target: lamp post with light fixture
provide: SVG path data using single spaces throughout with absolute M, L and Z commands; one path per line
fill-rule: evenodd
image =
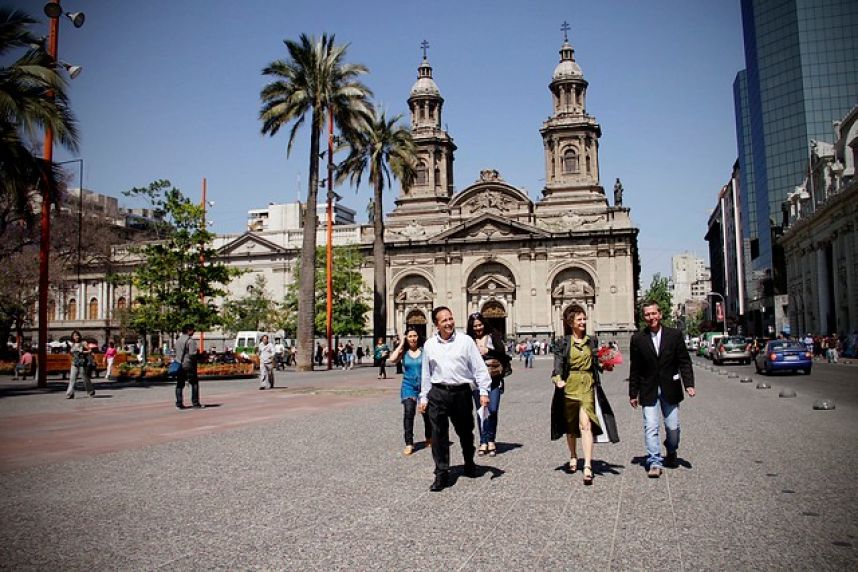
M 47 377 L 45 364 L 47 360 L 48 304 L 50 236 L 50 213 L 53 191 L 48 177 L 44 175 L 40 219 L 39 280 L 38 311 L 37 386 L 43 388 L 47 386 Z M 50 21 L 47 51 L 52 60 L 66 68 L 72 78 L 80 74 L 80 67 L 62 63 L 58 59 L 58 43 L 59 19 L 63 14 L 59 0 L 52 0 L 44 6 L 44 12 Z M 43 151 L 43 160 L 49 169 L 53 162 L 53 131 L 47 126 L 45 133 Z M 86 17 L 82 12 L 65 14 L 77 29 L 83 26 Z M 47 97 L 53 98 L 53 93 L 49 92 Z

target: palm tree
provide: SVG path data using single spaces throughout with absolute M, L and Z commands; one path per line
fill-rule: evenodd
M 412 184 L 415 176 L 415 147 L 410 130 L 399 123 L 401 115 L 388 119 L 383 111 L 375 114 L 367 128 L 348 141 L 350 152 L 338 170 L 340 178 L 350 177 L 352 184 L 358 188 L 364 171 L 369 171 L 369 181 L 374 191 L 372 202 L 374 281 L 373 339 L 386 336 L 387 324 L 387 288 L 384 235 L 384 222 L 382 202 L 385 185 L 390 186 L 391 174 L 407 189 Z
M 298 352 L 297 368 L 302 371 L 313 370 L 315 292 L 314 285 L 317 221 L 316 213 L 319 172 L 320 140 L 326 117 L 330 113 L 343 136 L 352 137 L 353 133 L 363 128 L 371 112 L 368 99 L 373 93 L 356 79 L 369 71 L 365 66 L 343 62 L 347 45 L 338 46 L 334 44 L 334 36 L 323 35 L 319 40 L 302 34 L 298 41 L 284 40 L 289 56 L 288 60 L 276 60 L 263 69 L 263 75 L 273 76 L 277 79 L 264 87 L 260 95 L 262 103 L 259 119 L 263 122 L 262 133 L 273 136 L 285 125 L 292 123 L 287 149 L 287 158 L 290 153 L 298 130 L 305 122 L 309 113 L 311 122 L 308 190 L 303 222 L 303 237 L 297 323 Z
M 53 165 L 46 165 L 42 159 L 33 155 L 31 149 L 34 139 L 46 129 L 51 129 L 59 142 L 70 151 L 77 151 L 78 133 L 66 93 L 67 83 L 58 72 L 56 62 L 39 44 L 39 40 L 27 28 L 37 22 L 21 11 L 0 8 L 0 58 L 13 49 L 25 48 L 26 52 L 10 65 L 0 67 L 0 192 L 4 202 L 31 224 L 34 220 L 30 203 L 31 191 L 42 181 L 55 190 L 61 178 L 61 171 Z M 56 200 L 57 193 L 51 193 Z

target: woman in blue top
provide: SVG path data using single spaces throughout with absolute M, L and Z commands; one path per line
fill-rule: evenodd
M 422 350 L 423 341 L 415 329 L 408 328 L 405 336 L 390 356 L 390 361 L 395 364 L 401 360 L 403 365 L 403 375 L 401 389 L 401 399 L 404 409 L 404 437 L 406 445 L 403 454 L 409 457 L 414 451 L 414 440 L 413 429 L 421 383 L 423 348 Z M 431 446 L 431 427 L 428 415 L 423 412 L 424 433 L 427 447 Z

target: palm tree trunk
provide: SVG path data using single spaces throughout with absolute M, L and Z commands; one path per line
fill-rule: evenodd
M 374 275 L 373 335 L 376 340 L 380 337 L 386 337 L 387 329 L 387 312 L 386 303 L 387 299 L 386 278 L 386 256 L 384 240 L 384 226 L 382 202 L 382 186 L 383 182 L 379 180 L 375 184 L 374 193 L 373 216 L 374 237 L 373 246 Z
M 298 348 L 296 367 L 298 371 L 313 371 L 315 307 L 315 271 L 316 249 L 317 217 L 316 211 L 319 168 L 320 120 L 318 111 L 314 109 L 312 117 L 308 191 L 303 223 L 303 240 L 301 256 L 301 267 L 298 302 L 297 336 Z

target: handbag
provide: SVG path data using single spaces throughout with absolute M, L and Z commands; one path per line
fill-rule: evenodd
M 175 360 L 170 363 L 167 369 L 167 374 L 172 377 L 177 376 L 181 370 L 182 366 L 180 361 Z
M 504 374 L 504 369 L 503 365 L 499 359 L 493 358 L 489 358 L 484 360 L 489 372 L 490 376 L 493 378 L 502 377 Z

